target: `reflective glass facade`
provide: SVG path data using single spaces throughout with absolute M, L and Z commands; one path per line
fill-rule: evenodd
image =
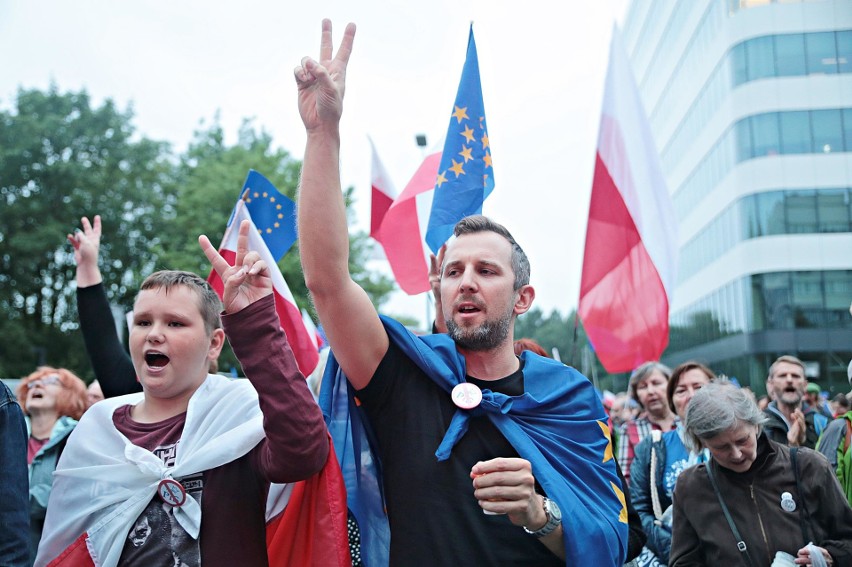
M 681 228 L 679 272 L 670 310 L 670 345 L 662 359 L 671 365 L 696 358 L 762 393 L 769 364 L 780 354 L 795 354 L 805 361 L 824 389 L 849 392 L 845 369 L 852 355 L 852 132 L 852 14 L 849 0 L 633 0 L 624 28 L 626 44 L 672 196 Z
M 761 331 L 818 328 L 838 328 L 852 329 L 852 319 L 849 315 L 849 307 L 852 294 L 852 270 L 803 271 L 754 274 L 729 283 L 699 301 L 672 315 L 670 322 L 672 329 L 670 350 L 683 350 L 739 333 Z
M 748 82 L 769 78 L 848 73 L 852 71 L 852 30 L 831 32 L 803 33 L 765 36 L 747 40 L 732 47 L 718 65 L 694 102 L 661 152 L 661 158 L 664 169 L 669 172 L 678 164 L 689 146 L 689 140 L 697 136 L 728 97 L 733 89 Z
M 748 195 L 738 200 L 716 217 L 695 236 L 682 246 L 678 268 L 678 284 L 684 281 L 743 241 L 764 236 L 806 234 L 852 232 L 852 188 L 822 188 L 818 189 L 777 190 Z
M 675 209 L 678 217 L 683 219 L 737 164 L 756 158 L 786 154 L 822 154 L 836 152 L 852 152 L 852 108 L 761 113 L 744 118 L 736 122 L 726 131 L 673 195 Z

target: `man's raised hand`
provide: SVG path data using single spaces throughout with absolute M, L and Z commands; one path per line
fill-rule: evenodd
M 266 262 L 262 260 L 257 252 L 248 250 L 248 236 L 251 225 L 248 220 L 243 220 L 239 227 L 236 257 L 234 266 L 230 266 L 205 235 L 199 236 L 199 243 L 210 263 L 221 279 L 224 285 L 223 298 L 223 305 L 226 313 L 235 313 L 266 296 L 272 294 L 272 282 Z
M 324 19 L 322 23 L 322 32 L 319 62 L 307 56 L 302 59 L 301 65 L 293 69 L 298 88 L 298 100 L 300 115 L 308 132 L 328 123 L 336 127 L 342 113 L 342 104 L 345 88 L 345 75 L 355 36 L 355 24 L 348 23 L 336 55 L 332 58 L 333 47 L 332 36 L 332 25 L 330 20 Z

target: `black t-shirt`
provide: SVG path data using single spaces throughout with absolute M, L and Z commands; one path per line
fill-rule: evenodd
M 469 419 L 469 427 L 446 461 L 439 462 L 435 454 L 457 408 L 446 393 L 421 371 L 397 346 L 392 343 L 367 387 L 357 393 L 378 439 L 391 532 L 390 565 L 528 565 L 533 566 L 564 565 L 540 541 L 509 521 L 505 515 L 485 515 L 474 497 L 470 470 L 476 462 L 499 457 L 518 457 L 518 453 L 485 415 Z M 523 373 L 520 369 L 511 375 L 496 381 L 485 381 L 467 377 L 468 382 L 509 395 L 523 394 Z

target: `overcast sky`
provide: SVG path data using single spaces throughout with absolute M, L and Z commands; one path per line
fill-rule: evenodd
M 623 16 L 627 0 L 561 3 L 553 1 L 433 0 L 422 2 L 362 0 L 291 2 L 252 0 L 229 2 L 215 0 L 133 1 L 1 0 L 0 5 L 0 107 L 8 110 L 19 87 L 46 89 L 52 80 L 63 91 L 86 88 L 98 104 L 109 96 L 123 109 L 132 104 L 137 130 L 148 138 L 171 141 L 177 151 L 183 151 L 202 119 L 209 123 L 217 111 L 231 144 L 244 117 L 271 133 L 275 144 L 301 159 L 305 137 L 296 106 L 292 69 L 304 55 L 317 56 L 322 17 L 333 19 L 336 45 L 347 21 L 359 25 L 349 69 L 342 133 L 342 174 L 344 186 L 355 186 L 359 228 L 369 230 L 370 153 L 367 135 L 371 136 L 398 190 L 402 189 L 423 158 L 414 135 L 425 133 L 431 146 L 445 135 L 462 69 L 470 21 L 474 23 L 496 186 L 483 211 L 508 227 L 530 257 L 537 306 L 566 313 L 577 307 L 586 223 L 604 78 L 612 24 Z M 387 305 L 386 312 L 425 316 L 425 296 L 407 298 L 400 293 Z

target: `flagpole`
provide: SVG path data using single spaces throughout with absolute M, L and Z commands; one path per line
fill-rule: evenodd
M 425 317 L 424 328 L 424 332 L 429 333 L 432 328 L 432 322 L 431 307 L 434 301 L 434 300 L 430 284 L 430 288 L 426 293 Z M 415 135 L 416 144 L 420 148 L 421 160 L 425 160 L 427 154 L 426 150 L 427 142 L 426 134 L 420 133 Z

